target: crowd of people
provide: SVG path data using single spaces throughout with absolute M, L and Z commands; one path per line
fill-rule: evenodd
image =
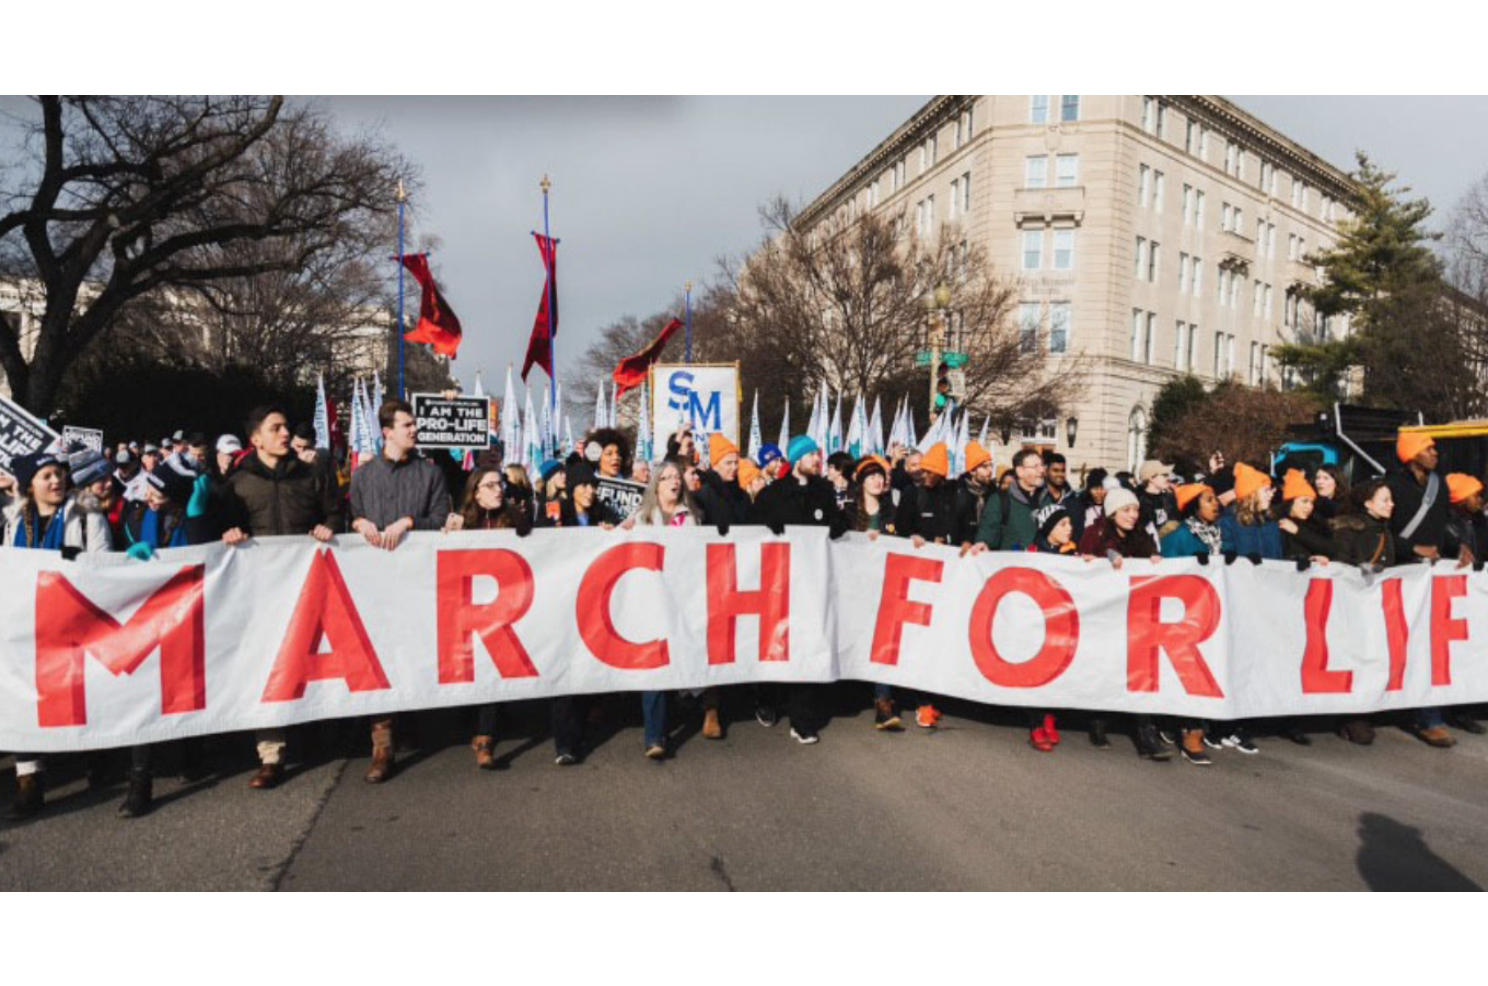
M 12 461 L 13 478 L 3 483 L 5 546 L 64 553 L 119 551 L 146 563 L 162 548 L 272 536 L 355 537 L 392 552 L 409 532 L 508 529 L 523 536 L 536 527 L 607 529 L 640 525 L 734 527 L 822 526 L 835 538 L 849 531 L 958 548 L 963 556 L 989 551 L 1064 554 L 1119 568 L 1125 559 L 1191 558 L 1214 564 L 1283 560 L 1306 566 L 1336 564 L 1372 569 L 1433 562 L 1473 566 L 1488 548 L 1483 481 L 1463 474 L 1439 475 L 1437 450 L 1429 437 L 1402 432 L 1397 447 L 1400 469 L 1352 487 L 1338 468 L 1285 469 L 1281 476 L 1213 454 L 1202 473 L 1180 478 L 1162 461 L 1145 461 L 1135 473 L 1091 469 L 1076 490 L 1063 455 L 1023 447 L 999 474 L 989 451 L 973 441 L 963 450 L 961 475 L 952 475 L 948 447 L 890 448 L 888 456 L 825 453 L 809 436 L 797 435 L 783 448 L 765 444 L 752 461 L 723 435 L 711 434 L 702 448 L 686 427 L 670 436 L 660 461 L 632 460 L 630 441 L 615 428 L 594 429 L 567 458 L 543 461 L 534 474 L 486 449 L 467 471 L 451 456 L 422 454 L 410 405 L 390 399 L 378 411 L 382 450 L 347 475 L 339 471 L 307 422 L 294 429 L 280 406 L 256 407 L 245 422 L 245 438 L 178 432 L 156 444 L 123 443 L 110 450 L 41 451 Z M 1129 723 L 1135 750 L 1144 759 L 1209 765 L 1212 751 L 1259 752 L 1249 725 L 1137 715 Z M 794 740 L 815 745 L 825 720 L 823 685 L 739 686 L 760 725 L 773 728 L 782 709 Z M 604 710 L 597 696 L 564 696 L 549 702 L 556 764 L 573 765 L 584 756 L 587 733 Z M 915 726 L 934 730 L 941 716 L 935 695 L 898 693 L 882 684 L 873 686 L 874 728 L 900 732 L 910 708 Z M 1434 748 L 1455 745 L 1449 726 L 1480 735 L 1485 730 L 1465 708 L 1411 711 L 1402 724 Z M 146 744 L 130 749 L 127 793 L 119 814 L 136 818 L 153 806 L 154 750 Z M 657 761 L 668 757 L 668 693 L 640 692 L 644 756 Z M 17 790 L 10 814 L 28 818 L 44 808 L 44 757 L 16 753 Z M 1357 745 L 1372 743 L 1377 716 L 1340 722 L 1284 721 L 1270 731 L 1305 746 L 1324 724 Z M 265 729 L 255 735 L 260 766 L 249 782 L 256 790 L 276 787 L 284 777 L 286 731 Z M 380 717 L 370 724 L 372 758 L 364 780 L 379 784 L 395 774 L 395 717 Z M 493 770 L 500 705 L 473 709 L 475 766 Z M 1061 743 L 1058 710 L 1028 710 L 1028 742 L 1048 753 Z M 708 740 L 724 736 L 723 697 L 716 687 L 691 696 Z M 606 479 L 645 484 L 638 508 L 622 517 L 600 492 Z M 1108 717 L 1096 712 L 1084 718 L 1091 744 L 1109 750 Z M 201 741 L 183 741 L 183 771 L 201 772 Z

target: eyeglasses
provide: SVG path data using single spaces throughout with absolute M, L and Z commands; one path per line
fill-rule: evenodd
M 477 485 L 477 490 L 489 492 L 500 491 L 503 487 L 499 481 L 497 482 L 483 482 Z

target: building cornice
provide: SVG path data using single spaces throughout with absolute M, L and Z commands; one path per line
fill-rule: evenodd
M 1262 148 L 1287 170 L 1339 198 L 1351 195 L 1359 188 L 1349 174 L 1292 140 L 1224 97 L 1213 95 L 1173 95 L 1164 97 L 1188 113 L 1197 113 L 1235 130 L 1252 144 Z
M 796 218 L 797 225 L 812 226 L 834 208 L 868 176 L 890 165 L 893 159 L 913 148 L 944 121 L 952 118 L 978 96 L 972 95 L 940 95 L 932 98 L 908 120 L 875 147 L 826 190 L 800 211 Z

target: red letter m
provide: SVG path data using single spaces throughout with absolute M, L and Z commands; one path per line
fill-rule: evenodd
M 36 673 L 39 724 L 43 727 L 79 726 L 87 723 L 84 669 L 85 655 L 91 654 L 115 676 L 132 674 L 155 649 L 159 648 L 163 715 L 195 711 L 205 708 L 203 565 L 187 566 L 154 592 L 124 625 L 91 602 L 59 572 L 48 571 L 38 574 L 35 609 Z

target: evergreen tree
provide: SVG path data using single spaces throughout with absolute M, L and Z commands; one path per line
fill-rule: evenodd
M 1320 285 L 1302 289 L 1302 295 L 1322 319 L 1346 315 L 1352 331 L 1345 339 L 1299 329 L 1297 342 L 1278 348 L 1277 361 L 1298 371 L 1311 391 L 1331 401 L 1340 392 L 1342 383 L 1354 370 L 1362 370 L 1365 402 L 1424 410 L 1440 404 L 1440 386 L 1434 379 L 1452 357 L 1453 339 L 1444 319 L 1424 317 L 1442 296 L 1442 266 L 1429 244 L 1439 236 L 1424 228 L 1432 209 L 1428 200 L 1407 198 L 1409 187 L 1396 185 L 1396 174 L 1380 169 L 1361 151 L 1352 177 L 1356 186 L 1345 203 L 1352 214 L 1338 225 L 1338 242 L 1305 258 L 1323 271 Z

